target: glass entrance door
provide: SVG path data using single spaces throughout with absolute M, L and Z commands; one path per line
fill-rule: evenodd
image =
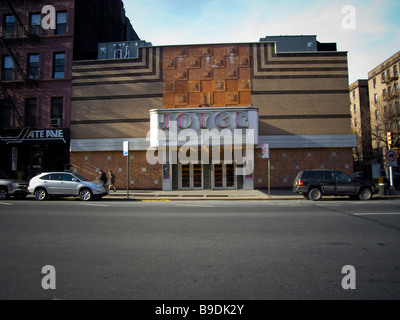
M 202 169 L 202 165 L 200 164 L 189 164 L 187 165 L 182 165 L 180 166 L 181 170 L 181 189 L 191 190 L 198 189 L 202 189 L 203 187 L 203 180 L 202 178 L 203 174 Z
M 235 164 L 215 164 L 213 167 L 213 183 L 214 181 L 213 188 L 216 189 L 236 189 Z
M 189 165 L 182 165 L 181 168 L 181 179 L 182 189 L 190 189 L 191 185 L 191 176 L 190 172 L 191 170 L 191 166 Z
M 226 188 L 229 189 L 234 189 L 235 187 L 235 165 L 233 164 L 227 164 L 226 166 L 225 164 L 226 180 Z
M 202 165 L 200 164 L 195 164 L 197 165 L 192 165 L 193 177 L 193 189 L 202 189 Z
M 214 188 L 217 189 L 222 189 L 224 186 L 224 180 L 223 165 L 221 164 L 217 164 L 215 165 L 214 166 Z

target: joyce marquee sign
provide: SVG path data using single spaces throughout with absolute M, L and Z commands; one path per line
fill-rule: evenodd
M 253 146 L 258 144 L 258 109 L 255 107 L 225 107 L 223 108 L 192 108 L 151 110 L 150 113 L 150 143 L 151 147 L 156 148 L 166 146 L 171 146 L 194 145 L 201 146 L 205 145 L 209 146 L 220 145 L 220 137 L 226 141 L 232 141 L 230 145 L 235 145 L 252 144 Z M 251 142 L 248 137 L 253 137 Z

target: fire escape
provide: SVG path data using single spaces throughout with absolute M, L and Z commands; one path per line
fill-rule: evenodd
M 388 124 L 387 132 L 391 132 L 393 140 L 393 144 L 398 147 L 400 131 L 400 117 L 399 94 L 399 90 L 397 82 L 399 78 L 397 68 L 392 75 L 391 70 L 387 71 L 386 76 L 382 78 L 382 82 L 385 86 L 383 97 L 384 102 L 385 101 L 388 112 L 387 120 Z
M 26 73 L 13 50 L 11 44 L 15 41 L 28 39 L 30 41 L 40 41 L 40 25 L 32 25 L 26 26 L 14 8 L 9 0 L 2 0 L 3 4 L 12 12 L 16 23 L 10 26 L 4 25 L 1 26 L 0 39 L 1 45 L 6 51 L 8 55 L 13 60 L 13 71 L 10 79 L 5 80 L 2 72 L 0 79 L 0 88 L 4 98 L 8 101 L 15 120 L 16 120 L 20 129 L 24 129 L 24 118 L 21 116 L 20 111 L 15 102 L 15 99 L 11 90 L 9 90 L 9 85 L 17 83 L 31 84 L 37 82 L 38 78 L 38 73 L 28 69 Z M 18 74 L 18 79 L 16 75 L 16 74 Z

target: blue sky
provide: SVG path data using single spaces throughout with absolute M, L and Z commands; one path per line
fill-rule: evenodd
M 156 45 L 204 44 L 211 43 L 239 43 L 258 42 L 260 38 L 270 35 L 317 35 L 317 40 L 321 42 L 336 42 L 339 50 L 348 52 L 350 84 L 358 79 L 367 79 L 369 71 L 400 50 L 400 0 L 334 0 L 328 1 L 300 0 L 228 0 L 124 0 L 126 12 L 140 38 Z M 342 12 L 343 8 L 349 5 L 355 9 L 355 29 L 343 28 L 343 22 L 352 22 L 349 11 Z

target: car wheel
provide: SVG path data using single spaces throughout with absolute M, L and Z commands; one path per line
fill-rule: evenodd
M 364 201 L 371 200 L 373 196 L 372 190 L 368 188 L 365 188 L 361 190 L 359 194 L 359 199 Z
M 48 195 L 46 190 L 42 188 L 40 188 L 36 190 L 35 191 L 34 193 L 36 200 L 42 201 L 46 199 Z
M 80 190 L 79 196 L 82 201 L 88 201 L 92 199 L 93 197 L 92 193 L 90 189 L 85 189 L 87 188 Z
M 309 199 L 313 201 L 317 201 L 321 200 L 322 196 L 322 193 L 320 189 L 318 188 L 314 188 L 310 190 L 308 194 Z
M 6 188 L 2 187 L 1 189 L 0 187 L 0 200 L 4 200 L 9 198 L 8 192 Z

